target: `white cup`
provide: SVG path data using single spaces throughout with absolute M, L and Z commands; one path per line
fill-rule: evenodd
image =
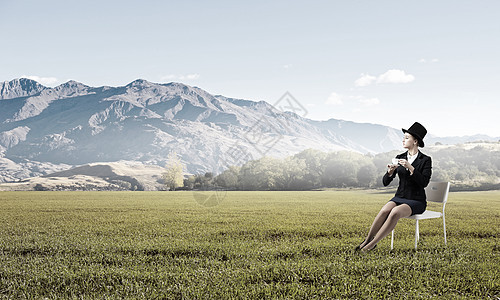
M 397 158 L 393 158 L 392 160 L 392 164 L 398 166 L 399 164 L 399 159 Z

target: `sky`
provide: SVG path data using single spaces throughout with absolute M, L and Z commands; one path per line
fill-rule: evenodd
M 298 114 L 307 118 L 317 120 L 339 119 L 358 122 L 380 124 L 398 128 L 408 128 L 416 121 L 422 123 L 433 136 L 458 136 L 480 134 L 500 137 L 500 126 L 497 121 L 500 110 L 500 0 L 385 1 L 368 0 L 322 1 L 218 1 L 127 1 L 50 1 L 0 0 L 0 82 L 27 76 L 51 88 L 72 79 L 91 86 L 123 86 L 138 78 L 158 83 L 179 82 L 202 88 L 212 94 L 276 104 L 288 92 L 303 109 Z

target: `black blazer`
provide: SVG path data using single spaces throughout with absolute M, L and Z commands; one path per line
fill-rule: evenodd
M 412 164 L 415 169 L 412 176 L 409 171 L 399 165 L 390 177 L 387 171 L 383 177 L 383 185 L 386 186 L 390 184 L 395 177 L 397 172 L 399 178 L 399 185 L 395 195 L 397 197 L 409 199 L 413 200 L 426 201 L 426 197 L 424 188 L 427 186 L 430 180 L 432 172 L 432 164 L 431 157 L 424 154 L 419 151 L 418 156 Z M 399 159 L 407 159 L 407 152 L 395 156 Z

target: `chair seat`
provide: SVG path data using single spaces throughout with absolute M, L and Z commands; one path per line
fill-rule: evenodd
M 426 210 L 426 211 L 423 212 L 425 213 L 413 215 L 406 218 L 412 219 L 419 220 L 425 219 L 438 218 L 442 217 L 442 213 L 440 212 Z

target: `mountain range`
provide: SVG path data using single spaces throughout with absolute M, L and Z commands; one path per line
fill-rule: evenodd
M 108 86 L 91 87 L 72 80 L 51 89 L 29 79 L 22 78 L 0 83 L 0 182 L 12 181 L 64 171 L 76 166 L 106 162 L 127 161 L 146 165 L 165 166 L 171 153 L 177 154 L 189 173 L 220 172 L 231 165 L 240 165 L 249 160 L 265 156 L 285 157 L 309 148 L 325 151 L 349 150 L 364 153 L 377 153 L 401 149 L 401 130 L 380 125 L 332 119 L 325 121 L 310 120 L 293 112 L 281 110 L 264 101 L 253 101 L 213 95 L 199 88 L 177 83 L 158 84 L 139 79 L 125 86 L 113 87 Z M 437 142 L 449 144 L 478 140 L 499 140 L 488 136 L 448 137 L 442 138 L 430 136 L 425 138 L 428 145 Z

